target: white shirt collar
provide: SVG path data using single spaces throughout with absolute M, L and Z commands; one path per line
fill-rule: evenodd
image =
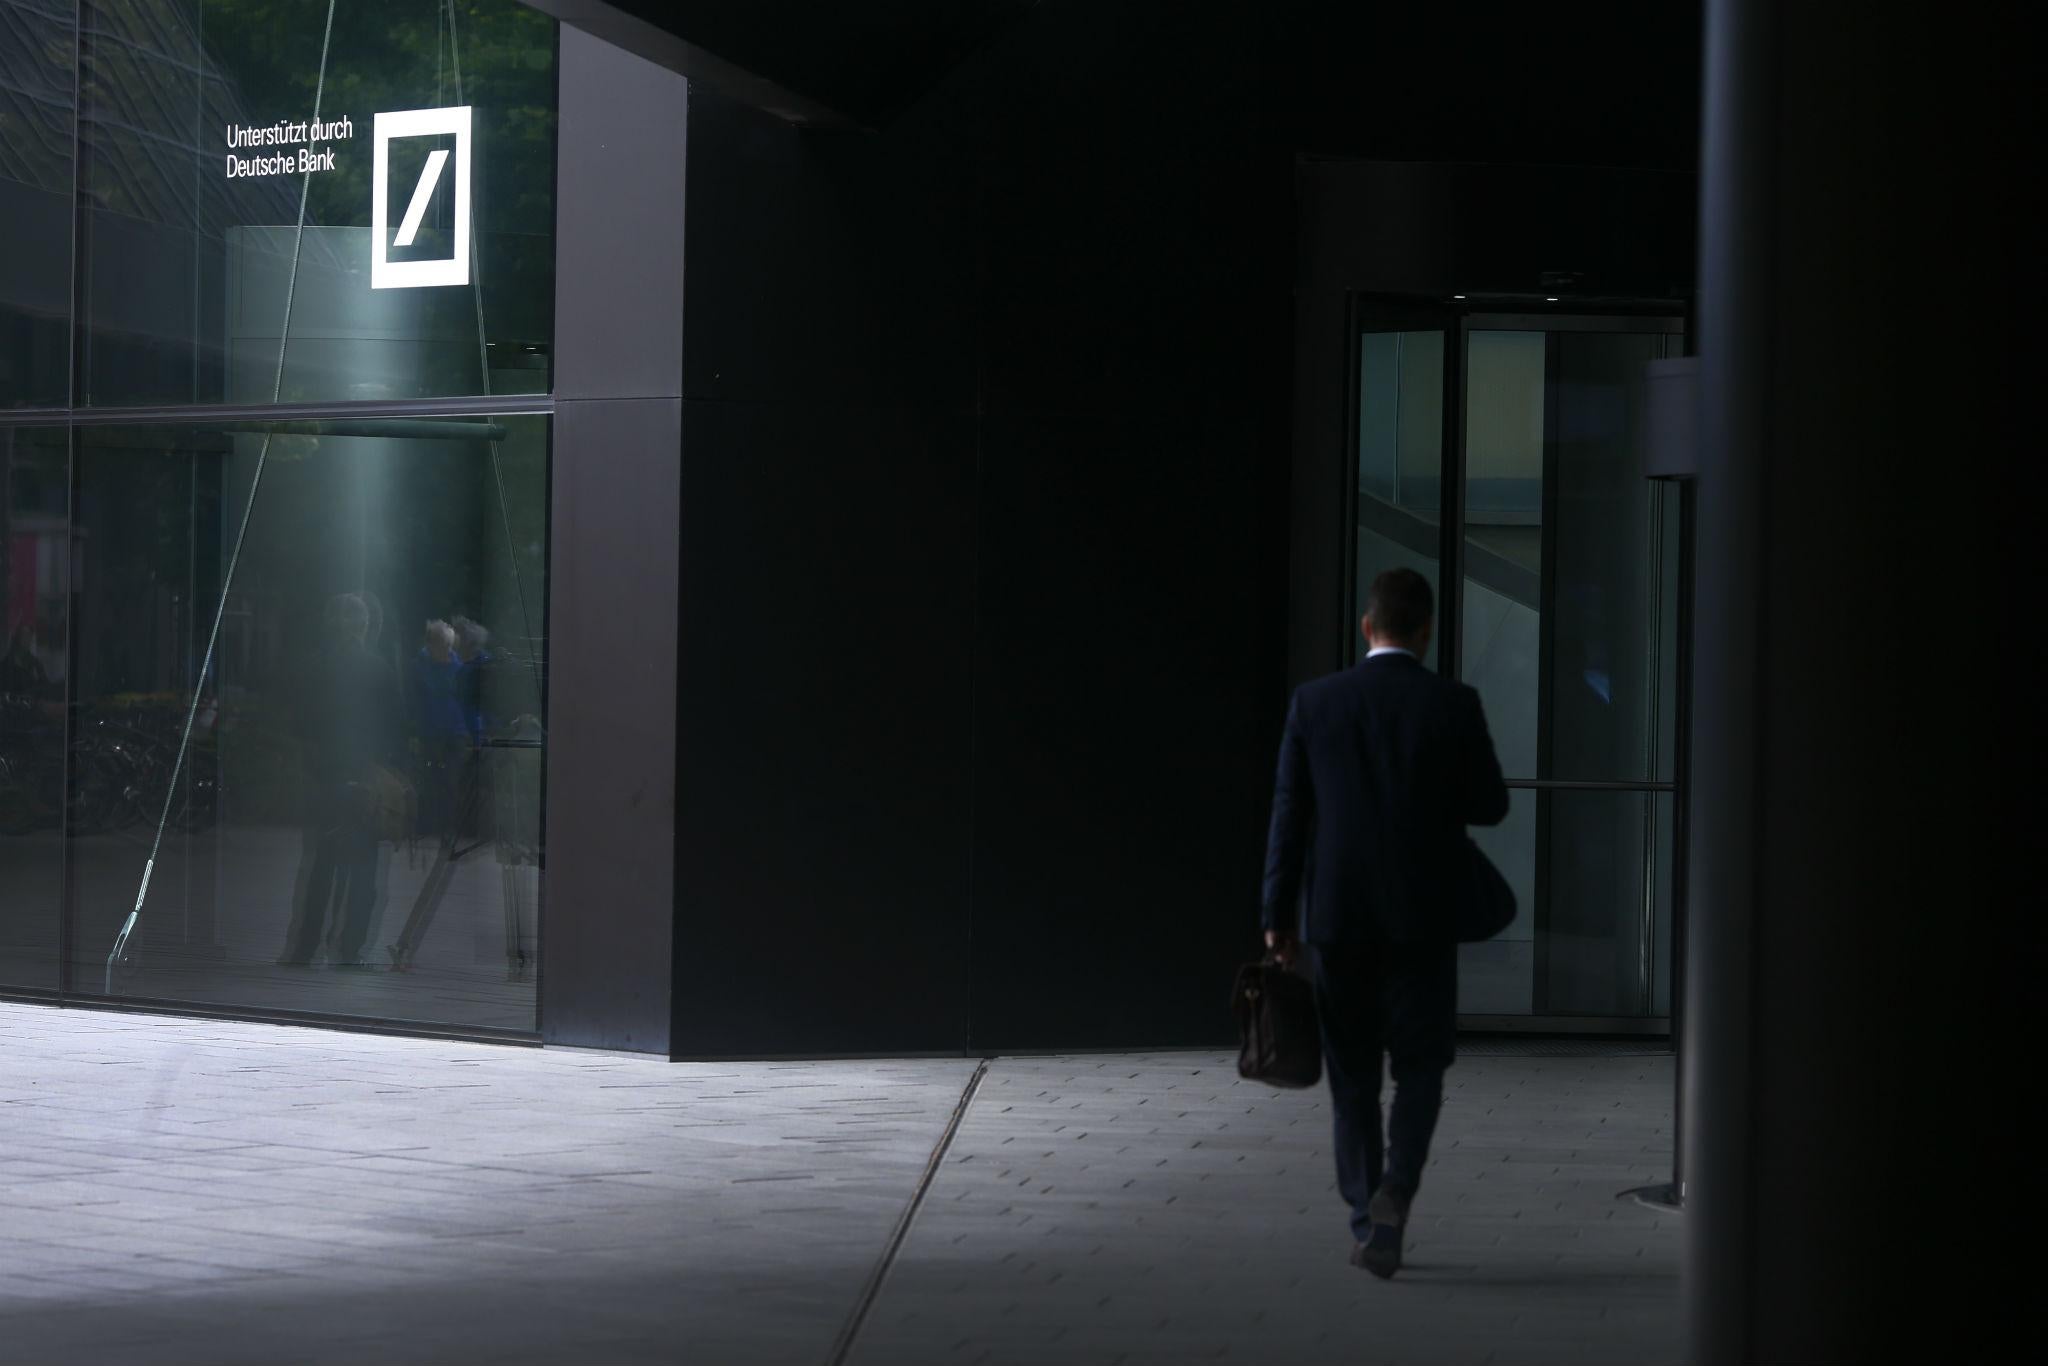
M 1366 658 L 1370 659 L 1384 655 L 1395 654 L 1405 655 L 1411 658 L 1417 658 L 1414 652 L 1405 648 L 1396 646 L 1379 646 L 1368 649 Z

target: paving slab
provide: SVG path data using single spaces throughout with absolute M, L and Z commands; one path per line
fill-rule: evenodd
M 0 1003 L 0 1365 L 87 1361 L 108 1366 L 337 1366 L 341 1363 L 828 1364 L 852 1312 L 867 1307 L 847 1360 L 866 1366 L 981 1363 L 1649 1362 L 1676 1358 L 1677 1221 L 1615 1198 L 1669 1173 L 1672 1071 L 1669 1056 L 1464 1057 L 1455 1068 L 1403 1275 L 1384 1285 L 1347 1266 L 1348 1236 L 1330 1168 L 1328 1097 L 1241 1083 L 1226 1056 L 1190 1053 L 992 1060 L 873 1300 L 863 1299 L 977 1063 L 960 1059 L 711 1064 Z
M 1326 1363 L 1663 1362 L 1677 1358 L 1677 1219 L 1616 1199 L 1621 1190 L 1669 1179 L 1673 1080 L 1670 1057 L 1637 1050 L 1619 1057 L 1463 1057 L 1449 1075 L 1442 1117 L 1401 1275 L 1384 1284 L 1349 1266 L 1350 1236 L 1332 1172 L 1327 1091 L 1287 1092 L 1238 1079 L 1230 1057 L 1181 1054 L 999 1060 L 991 1067 L 917 1216 L 849 1359 L 864 1366 L 1127 1366 L 1213 1361 L 1309 1366 Z
M 904 1211 L 975 1063 L 958 1059 L 780 1064 L 670 1064 L 665 1060 L 0 1003 L 0 1363 L 279 1366 L 289 1363 L 818 1363 L 827 1355 Z

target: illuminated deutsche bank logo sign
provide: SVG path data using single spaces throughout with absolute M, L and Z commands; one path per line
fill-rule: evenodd
M 371 288 L 378 289 L 468 285 L 469 281 L 471 217 L 470 197 L 472 132 L 471 106 L 375 113 L 373 123 Z M 393 140 L 431 136 L 453 136 L 453 208 L 452 255 L 446 259 L 390 260 L 391 249 L 412 247 L 440 180 L 449 172 L 450 150 L 440 147 L 429 152 L 416 184 L 411 189 L 394 234 L 389 219 L 391 148 Z

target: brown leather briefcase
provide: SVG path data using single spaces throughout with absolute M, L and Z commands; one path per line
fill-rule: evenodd
M 1238 1070 L 1241 1077 L 1285 1088 L 1313 1087 L 1321 1078 L 1322 1052 L 1311 984 L 1269 958 L 1240 967 L 1233 989 L 1232 1004 L 1241 1042 Z

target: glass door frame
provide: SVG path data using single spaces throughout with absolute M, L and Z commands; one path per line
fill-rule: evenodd
M 1459 1014 L 1461 1030 L 1675 1035 L 1681 1002 L 1688 816 L 1686 798 L 1687 720 L 1690 710 L 1690 636 L 1693 527 L 1691 487 L 1683 483 L 1674 491 L 1680 499 L 1672 770 L 1668 779 L 1601 781 L 1509 776 L 1507 788 L 1538 794 L 1535 894 L 1529 910 L 1534 934 L 1531 1011 L 1527 1015 Z M 1669 861 L 1671 934 L 1663 949 L 1672 959 L 1667 1014 L 1605 1016 L 1548 1013 L 1545 995 L 1547 948 L 1548 806 L 1558 792 L 1643 793 L 1653 805 L 1664 794 L 1673 801 L 1673 850 Z M 1438 507 L 1436 669 L 1447 677 L 1463 678 L 1462 637 L 1466 561 L 1466 381 L 1473 331 L 1538 331 L 1546 334 L 1546 375 L 1557 374 L 1558 332 L 1657 333 L 1678 337 L 1683 351 L 1691 352 L 1691 313 L 1685 300 L 1458 295 L 1448 299 L 1356 293 L 1349 297 L 1346 344 L 1347 446 L 1341 502 L 1347 521 L 1341 540 L 1346 604 L 1344 661 L 1358 658 L 1357 543 L 1362 337 L 1371 332 L 1435 331 L 1444 337 Z M 1555 526 L 1557 414 L 1546 383 L 1542 525 Z M 1551 691 L 1546 682 L 1538 691 L 1538 771 L 1548 771 Z M 1539 626 L 1539 678 L 1549 679 L 1555 623 L 1546 611 Z M 1555 538 L 1544 536 L 1539 601 L 1547 603 L 1554 586 Z

